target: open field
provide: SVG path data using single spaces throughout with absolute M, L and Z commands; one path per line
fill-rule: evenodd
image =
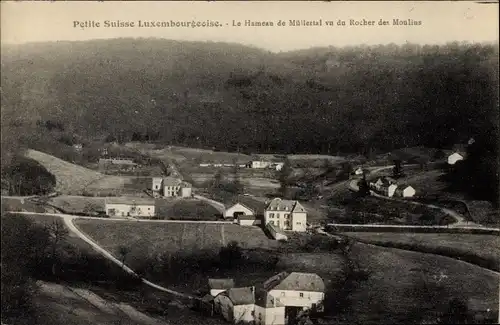
M 161 219 L 184 220 L 217 220 L 220 212 L 208 203 L 204 201 L 193 199 L 156 199 L 156 215 Z
M 444 233 L 386 233 L 346 232 L 345 235 L 371 243 L 388 247 L 392 247 L 449 256 L 475 263 L 480 263 L 484 266 L 499 271 L 500 267 L 500 238 L 495 235 L 448 234 Z
M 484 311 L 489 308 L 493 311 L 498 310 L 498 290 L 499 280 L 498 275 L 483 269 L 445 257 L 378 247 L 360 244 L 356 244 L 352 251 L 360 262 L 362 267 L 367 269 L 370 275 L 367 281 L 362 282 L 352 295 L 353 308 L 356 312 L 356 321 L 365 324 L 388 323 L 412 323 L 416 321 L 415 317 L 430 315 L 439 308 L 443 309 L 448 303 L 450 299 L 455 297 L 462 298 L 469 302 L 469 309 Z
M 117 222 L 101 220 L 76 220 L 75 223 L 79 228 L 102 246 L 117 255 L 119 245 L 126 245 L 139 254 L 161 252 L 186 252 L 204 250 L 217 252 L 223 246 L 232 241 L 237 241 L 243 248 L 272 248 L 278 246 L 277 242 L 266 237 L 261 229 L 256 227 L 244 227 L 233 224 L 207 224 L 171 223 L 165 224 L 129 221 Z

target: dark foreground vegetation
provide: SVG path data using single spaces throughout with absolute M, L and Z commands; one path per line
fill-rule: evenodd
M 2 315 L 2 322 L 9 324 L 36 324 L 37 312 L 33 304 L 33 299 L 38 289 L 36 281 L 41 280 L 64 283 L 87 285 L 91 284 L 105 287 L 112 290 L 130 290 L 139 286 L 141 282 L 137 279 L 126 274 L 118 267 L 100 256 L 93 253 L 89 247 L 79 247 L 67 241 L 68 232 L 61 221 L 57 219 L 42 224 L 34 222 L 25 216 L 8 214 L 3 214 L 1 220 L 2 225 L 1 234 L 1 255 L 2 273 L 1 277 Z

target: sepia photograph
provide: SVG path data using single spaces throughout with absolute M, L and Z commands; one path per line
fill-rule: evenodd
M 244 1 L 1 1 L 1 325 L 206 325 L 500 324 L 500 203 L 499 2 L 447 1 Z

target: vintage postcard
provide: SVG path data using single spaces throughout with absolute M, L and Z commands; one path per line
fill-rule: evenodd
M 2 324 L 22 324 L 257 325 L 354 324 L 499 324 L 500 226 L 499 201 L 499 3 L 459 1 L 414 2 L 406 1 L 335 2 L 277 1 L 216 2 L 1 1 L 1 206 Z

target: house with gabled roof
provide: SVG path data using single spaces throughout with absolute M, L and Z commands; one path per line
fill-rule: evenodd
M 218 294 L 214 299 L 214 308 L 215 312 L 223 316 L 224 319 L 234 324 L 241 322 L 251 322 L 258 325 L 285 325 L 288 317 L 287 312 L 293 310 L 302 311 L 314 308 L 321 311 L 324 299 L 325 284 L 322 279 L 317 274 L 296 272 L 282 272 L 270 278 L 262 284 L 257 286 L 237 288 L 232 288 Z
M 412 186 L 405 184 L 399 184 L 397 188 L 394 193 L 394 196 L 401 197 L 411 197 L 415 196 L 416 192 L 416 191 Z
M 166 177 L 152 177 L 152 186 L 153 196 L 158 197 L 158 196 L 169 197 L 192 197 L 192 186 L 190 183 L 183 181 L 181 178 L 170 176 Z
M 239 322 L 251 322 L 254 320 L 255 298 L 255 287 L 232 288 L 219 293 L 214 299 L 214 308 L 215 312 L 223 316 L 225 320 L 235 324 Z
M 234 220 L 234 222 L 243 225 L 258 225 L 262 223 L 265 207 L 266 209 L 266 203 L 247 196 L 238 196 L 231 200 L 226 203 L 226 209 L 224 213 L 224 218 Z
M 325 285 L 321 277 L 316 274 L 312 273 L 293 272 L 291 273 L 283 272 L 268 280 L 264 285 L 264 289 L 272 296 L 280 300 L 281 303 L 288 307 L 298 307 L 304 309 L 316 308 L 322 304 L 324 297 Z
M 155 202 L 153 199 L 141 198 L 117 197 L 111 197 L 105 199 L 105 207 L 106 215 L 113 217 L 151 217 L 155 216 Z
M 282 230 L 302 232 L 307 231 L 307 211 L 297 200 L 286 200 L 279 198 L 275 198 L 270 201 L 265 210 L 264 215 L 264 224 L 266 225 L 270 223 L 277 228 Z

